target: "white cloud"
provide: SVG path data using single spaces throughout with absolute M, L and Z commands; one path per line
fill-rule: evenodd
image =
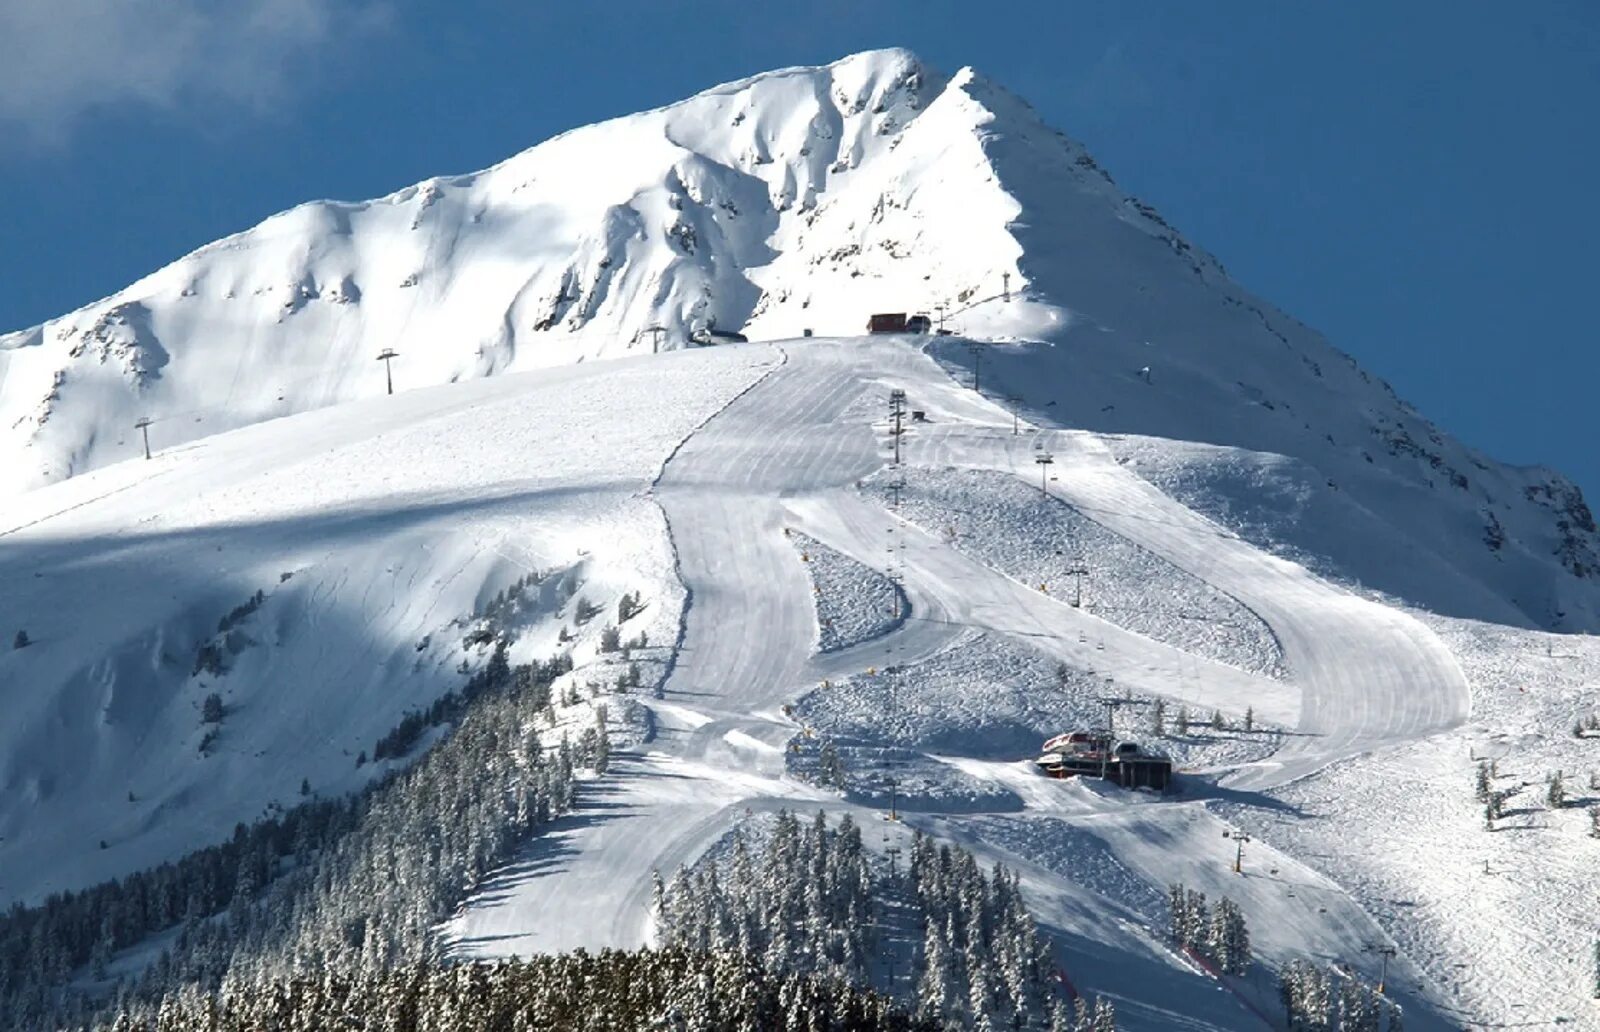
M 0 0 L 0 126 L 19 128 L 36 142 L 59 143 L 67 139 L 80 117 L 90 109 L 131 105 L 171 110 L 222 102 L 261 112 L 286 99 L 309 60 L 340 42 L 362 37 L 383 23 L 386 8 L 368 0 Z

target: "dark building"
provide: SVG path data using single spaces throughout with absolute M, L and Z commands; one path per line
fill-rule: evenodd
M 1140 754 L 1121 758 L 1112 765 L 1108 778 L 1127 788 L 1149 788 L 1162 792 L 1167 791 L 1172 779 L 1172 763 L 1167 757 Z
M 918 314 L 909 316 L 905 313 L 878 313 L 870 316 L 867 328 L 869 334 L 900 333 L 926 334 L 931 332 L 933 327 L 931 318 L 925 314 Z
M 1127 788 L 1148 788 L 1163 792 L 1167 791 L 1172 782 L 1172 764 L 1168 757 L 1144 753 L 1135 742 L 1114 743 L 1112 737 L 1104 732 L 1081 731 L 1057 736 L 1045 744 L 1046 752 L 1035 763 L 1046 776 L 1061 779 L 1077 776 L 1100 777 Z

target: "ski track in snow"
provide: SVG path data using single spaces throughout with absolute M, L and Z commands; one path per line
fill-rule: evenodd
M 1443 646 L 1414 618 L 1356 597 L 1222 531 L 1119 467 L 1091 436 L 1067 433 L 1010 435 L 1009 416 L 952 383 L 927 357 L 900 341 L 812 339 L 785 345 L 788 359 L 683 442 L 661 473 L 654 492 L 669 523 L 680 576 L 692 599 L 683 616 L 682 647 L 657 710 L 660 737 L 579 813 L 481 890 L 444 930 L 459 956 L 646 943 L 649 873 L 694 861 L 744 808 L 851 806 L 783 775 L 782 746 L 799 728 L 778 710 L 819 680 L 931 657 L 974 627 L 1010 635 L 1070 665 L 1114 673 L 1123 686 L 1237 714 L 1252 705 L 1260 717 L 1295 729 L 1277 755 L 1231 773 L 1218 791 L 1243 800 L 1304 777 L 1343 757 L 1420 737 L 1460 722 L 1468 704 L 1462 673 Z M 903 386 L 942 426 L 912 439 L 909 462 L 1009 470 L 1032 477 L 1035 439 L 1056 453 L 1059 494 L 1098 523 L 1251 607 L 1281 640 L 1292 683 L 1285 684 L 1139 636 L 1029 588 L 899 520 L 857 488 L 886 461 L 870 413 L 887 385 Z M 1149 989 L 1129 979 L 1197 977 L 1168 955 L 1146 923 L 1093 890 L 1040 872 L 1008 853 L 1024 869 L 1031 899 L 1074 963 L 1092 971 L 1091 985 L 1121 999 L 1129 1028 L 1234 1028 L 1241 1017 L 1139 1008 Z M 1062 806 L 1060 788 L 1013 766 L 956 760 L 978 776 L 1006 781 L 1032 813 L 1088 822 L 1124 864 L 1157 886 L 1170 876 L 1175 841 L 1190 842 L 1183 877 L 1205 886 L 1227 868 L 1221 822 L 1196 805 L 1128 807 L 1093 798 Z M 883 636 L 836 652 L 816 654 L 812 585 L 784 528 L 800 531 L 871 569 L 884 569 L 890 541 L 899 549 L 912 616 Z M 1384 934 L 1350 898 L 1315 872 L 1295 867 L 1292 875 L 1318 888 L 1280 935 L 1267 935 L 1264 956 L 1286 958 L 1299 947 L 1343 958 Z M 1221 880 L 1251 916 L 1277 921 L 1286 908 L 1280 895 Z M 1142 962 L 1125 970 L 1097 961 L 1080 937 L 1104 918 L 1114 930 L 1109 955 Z M 962 817 L 922 816 L 929 828 L 957 836 Z M 1412 1026 L 1430 1027 L 1424 1010 Z
M 1325 886 L 1262 843 L 1256 853 L 1296 880 L 1228 879 L 1219 822 L 1194 805 L 1149 805 L 1046 781 L 958 734 L 918 760 L 930 786 L 958 784 L 972 806 L 1024 806 L 1018 814 L 919 814 L 916 823 L 1016 865 L 1076 979 L 1116 997 L 1125 1029 L 1234 1029 L 1252 1021 L 1160 944 L 1114 880 L 1077 882 L 1038 842 L 1089 858 L 1091 831 L 1131 877 L 1236 891 L 1253 923 L 1373 973 L 1353 893 L 1435 982 L 1454 957 L 1478 959 L 1502 981 L 1475 1000 L 1503 1020 L 1531 1015 L 1522 998 L 1565 976 L 1535 946 L 1588 939 L 1560 917 L 1591 863 L 1580 808 L 1549 812 L 1548 826 L 1467 839 L 1477 815 L 1442 772 L 1467 745 L 1517 753 L 1531 782 L 1538 762 L 1584 765 L 1588 741 L 1551 742 L 1578 713 L 1498 706 L 1479 678 L 1531 640 L 1521 627 L 1600 628 L 1599 539 L 1578 490 L 1552 471 L 1502 466 L 1452 440 L 1306 327 L 1254 297 L 1025 105 L 968 68 L 948 77 L 893 49 L 732 82 L 675 105 L 568 132 L 480 173 L 429 180 L 372 202 L 305 204 L 175 262 L 108 298 L 0 341 L 0 610 L 37 644 L 0 654 L 0 904 L 115 876 L 217 840 L 310 780 L 319 794 L 352 792 L 384 767 L 352 760 L 403 713 L 459 683 L 461 619 L 531 567 L 560 568 L 604 603 L 643 589 L 652 668 L 668 672 L 648 751 L 623 751 L 613 777 L 583 787 L 581 806 L 464 906 L 447 930 L 455 951 L 473 956 L 646 941 L 648 870 L 691 860 L 745 808 L 849 806 L 786 775 L 784 747 L 798 729 L 783 708 L 828 681 L 858 689 L 888 666 L 959 689 L 970 640 L 1115 679 L 1115 690 L 1259 720 L 1287 736 L 1281 749 L 1219 755 L 1208 807 L 1256 816 L 1294 856 L 1432 838 L 1398 859 L 1345 858 Z M 1037 485 L 1036 447 L 1054 453 L 1052 493 L 1100 529 L 1080 537 L 1125 562 L 1108 620 L 1060 601 L 1065 562 L 1045 557 L 1074 520 L 1046 517 L 1025 542 L 992 519 L 957 550 L 861 489 L 886 463 L 884 401 L 891 386 L 911 395 L 910 464 Z M 895 557 L 910 615 L 817 652 L 815 595 L 785 527 L 877 579 Z M 232 675 L 189 676 L 196 645 L 256 587 L 270 590 Z M 835 340 L 884 303 L 920 312 L 949 302 L 952 338 Z M 1543 859 L 1554 889 L 1497 880 L 1462 907 L 1458 846 L 1512 866 Z M 515 649 L 520 662 L 562 649 L 559 606 L 540 607 Z M 663 354 L 712 324 L 783 342 Z M 198 699 L 215 688 L 230 709 L 212 755 L 199 757 Z M 1497 623 L 1486 659 L 1447 624 L 1385 603 Z M 1083 431 L 1013 432 L 1013 411 L 1048 413 Z M 1412 922 L 1388 905 L 1399 892 L 1451 902 Z M 371 356 L 384 346 L 402 353 L 392 398 Z M 133 461 L 138 416 L 152 418 L 153 461 Z M 1215 633 L 1176 623 L 1187 609 L 1233 622 Z M 981 367 L 996 403 L 951 381 Z M 1567 976 L 1562 1006 L 1588 1006 L 1588 987 Z M 1416 765 L 1439 782 L 1396 801 Z M 570 645 L 590 663 L 597 624 Z M 1176 604 L 1129 610 L 1165 590 Z

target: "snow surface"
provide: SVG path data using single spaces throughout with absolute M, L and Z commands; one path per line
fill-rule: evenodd
M 383 769 L 355 762 L 412 707 L 423 706 L 464 680 L 458 666 L 482 664 L 488 651 L 461 647 L 472 617 L 512 580 L 534 570 L 571 571 L 581 594 L 610 614 L 622 592 L 640 590 L 650 606 L 627 630 L 666 644 L 675 638 L 681 597 L 660 512 L 643 495 L 675 443 L 771 365 L 773 352 L 756 348 L 736 355 L 679 354 L 659 360 L 582 366 L 423 391 L 308 414 L 206 439 L 148 462 L 135 460 L 25 495 L 0 511 L 0 627 L 26 629 L 33 645 L 0 651 L 0 880 L 0 899 L 27 899 L 149 866 L 227 837 L 236 823 L 295 800 L 302 777 L 318 792 L 349 792 Z M 575 660 L 593 661 L 603 616 L 582 628 L 554 598 L 526 616 L 514 661 L 554 655 L 562 623 L 576 630 Z M 217 621 L 259 588 L 267 599 L 239 628 L 251 640 L 223 675 L 193 674 L 197 647 L 215 638 Z M 228 708 L 211 755 L 201 756 L 200 700 L 215 690 Z
M 911 791 L 910 818 L 955 837 L 974 812 L 1106 821 L 1138 794 L 1105 794 L 1041 779 L 1026 768 L 1039 732 L 1076 713 L 1050 697 L 1057 664 L 1116 676 L 1119 685 L 1198 708 L 1215 705 L 1236 716 L 1247 706 L 1296 730 L 1268 760 L 1249 762 L 1280 740 L 1268 731 L 1245 744 L 1218 735 L 1222 783 L 1185 802 L 1145 804 L 1109 847 L 1142 878 L 1141 899 L 1171 876 L 1227 881 L 1225 826 L 1205 814 L 1206 801 L 1256 800 L 1341 758 L 1460 717 L 1435 713 L 1429 685 L 1450 700 L 1461 672 L 1414 618 L 1353 596 L 1235 538 L 1219 549 L 1216 529 L 1125 471 L 1089 439 L 1063 438 L 1056 447 L 1079 494 L 1067 499 L 1122 535 L 1252 607 L 1279 635 L 1303 690 L 1127 631 L 1006 576 L 897 518 L 855 485 L 883 463 L 876 407 L 859 399 L 892 383 L 971 433 L 926 445 L 941 456 L 1013 471 L 1012 438 L 1004 413 L 951 383 L 936 365 L 902 342 L 811 339 L 782 344 L 785 361 L 698 431 L 668 463 L 657 485 L 689 596 L 680 655 L 666 684 L 656 740 L 590 820 L 576 820 L 556 859 L 540 841 L 445 928 L 458 953 L 472 955 L 649 941 L 645 911 L 650 872 L 691 861 L 718 841 L 738 814 L 786 805 L 861 810 L 786 774 L 785 745 L 837 734 L 848 764 L 870 758 L 888 733 L 901 741 L 889 756 Z M 1159 933 L 1103 885 L 1024 863 L 1025 885 L 1083 985 L 1117 995 L 1127 1028 L 1237 1028 L 1242 1006 L 1196 990 L 1204 979 L 1166 949 Z M 866 565 L 883 562 L 891 541 L 901 556 L 912 617 L 880 638 L 834 653 L 814 653 L 813 588 L 792 540 L 799 532 Z M 1318 903 L 1286 902 L 1281 890 L 1237 891 L 1254 922 L 1288 921 L 1268 957 L 1349 955 L 1385 933 L 1339 885 L 1305 869 Z M 862 771 L 849 797 L 882 806 L 869 771 Z M 1371 662 L 1351 664 L 1330 646 L 1356 637 Z M 910 697 L 874 715 L 872 699 L 894 684 Z M 1378 674 L 1410 679 L 1410 709 Z M 1412 1024 L 1431 1028 L 1425 978 Z M 972 629 L 1020 643 L 986 652 Z M 1295 862 L 1258 847 L 1282 872 Z M 1188 856 L 1181 871 L 1163 862 Z M 1133 520 L 1134 508 L 1159 519 Z
M 1029 585 L 1078 602 L 1085 611 L 1128 629 L 1203 656 L 1273 678 L 1285 677 L 1281 648 L 1264 622 L 1236 600 L 1116 534 L 1014 477 L 992 471 L 916 470 L 895 479 L 904 484 L 898 510 L 903 517 L 959 547 L 971 548 L 982 561 Z M 883 490 L 887 478 L 880 477 L 875 484 Z
M 166 449 L 247 424 L 382 394 L 381 349 L 398 351 L 393 370 L 400 391 L 534 368 L 680 347 L 709 325 L 761 339 L 860 332 L 871 311 L 941 312 L 966 337 L 1019 342 L 977 359 L 947 341 L 941 360 L 988 371 L 984 381 L 1042 421 L 1278 454 L 1310 483 L 1332 486 L 1364 512 L 1361 540 L 1384 534 L 1415 552 L 1419 568 L 1452 567 L 1451 579 L 1386 572 L 1385 564 L 1354 563 L 1394 595 L 1460 616 L 1566 629 L 1600 629 L 1600 535 L 1576 487 L 1550 471 L 1506 468 L 1450 439 L 1314 333 L 1245 291 L 1147 205 L 1120 192 L 1084 149 L 1041 122 L 1029 106 L 968 68 L 943 76 L 904 50 L 882 50 L 729 83 L 668 107 L 573 130 L 477 173 L 433 178 L 369 202 L 312 201 L 195 252 L 104 299 L 39 326 L 0 336 L 0 498 L 139 454 L 135 420 L 148 416 L 153 447 Z M 1318 546 L 1343 559 L 1360 550 L 1338 543 Z M 1335 543 L 1355 528 L 1331 526 Z
M 886 633 L 902 621 L 905 608 L 903 593 L 885 573 L 875 570 L 802 534 L 791 533 L 790 537 L 800 551 L 814 586 L 819 651 L 830 652 L 861 644 Z
M 25 628 L 34 643 L 0 657 L 0 901 L 25 901 L 170 859 L 295 796 L 302 776 L 320 793 L 350 792 L 383 768 L 354 760 L 408 711 L 457 686 L 488 654 L 466 639 L 500 612 L 522 661 L 571 648 L 580 680 L 615 679 L 598 637 L 625 592 L 647 602 L 626 633 L 646 632 L 665 695 L 624 713 L 613 773 L 582 786 L 579 807 L 475 893 L 441 930 L 455 956 L 647 943 L 649 872 L 693 861 L 745 815 L 787 806 L 855 813 L 879 849 L 920 828 L 1013 866 L 1075 985 L 1112 996 L 1127 1030 L 1253 1028 L 1248 1007 L 1166 947 L 1152 896 L 1174 880 L 1240 901 L 1268 966 L 1304 954 L 1374 973 L 1373 945 L 1396 944 L 1395 980 L 1413 1029 L 1480 1021 L 1593 1023 L 1587 992 L 1592 934 L 1571 902 L 1590 887 L 1593 847 L 1581 809 L 1539 807 L 1545 773 L 1584 770 L 1596 741 L 1571 737 L 1571 721 L 1599 707 L 1600 653 L 1582 632 L 1600 626 L 1596 529 L 1579 493 L 1555 473 L 1500 466 L 1447 437 L 1313 333 L 1249 294 L 1024 105 L 968 69 L 943 78 L 901 50 L 726 84 L 675 106 L 569 132 L 481 173 L 429 181 L 371 203 L 310 203 L 204 249 L 79 312 L 0 339 L 0 634 Z M 1109 676 L 1116 691 L 1238 720 L 1249 709 L 1267 730 L 1164 742 L 1193 773 L 1176 799 L 1040 778 L 1027 765 L 1042 732 L 1088 716 L 1088 691 Z M 818 606 L 867 609 L 892 565 L 911 612 L 819 651 Z M 1486 832 L 1471 793 L 1472 755 L 1493 755 L 1521 789 L 1503 831 Z M 904 438 L 908 502 L 886 506 L 887 393 L 898 387 L 924 416 Z M 939 308 L 962 337 L 851 337 L 871 312 Z M 838 735 L 855 770 L 844 798 L 793 776 L 819 736 Z M 1087 606 L 1070 606 L 1053 542 L 1072 538 L 1092 569 Z M 906 823 L 881 821 L 882 758 L 892 760 L 917 802 Z M 771 342 L 684 350 L 686 335 L 713 324 Z M 1252 831 L 1245 874 L 1232 874 L 1229 824 Z M 214 690 L 227 712 L 210 742 L 198 708 Z M 386 397 L 374 355 L 392 346 L 399 394 Z M 154 460 L 138 458 L 134 419 L 150 415 Z M 544 575 L 510 604 L 494 600 L 531 571 Z M 972 512 L 947 539 L 938 512 Z M 796 540 L 814 540 L 822 565 L 802 563 Z M 1032 486 L 1051 455 L 1048 505 Z M 577 626 L 578 594 L 604 614 Z

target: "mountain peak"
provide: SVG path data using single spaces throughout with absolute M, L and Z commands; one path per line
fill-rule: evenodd
M 1148 205 L 1121 192 L 1083 147 L 1044 123 L 1027 103 L 966 66 L 947 79 L 896 47 L 728 82 L 675 104 L 565 132 L 478 174 L 430 179 L 369 203 L 309 203 L 193 253 L 111 297 L 0 342 L 0 494 L 18 492 L 137 454 L 132 425 L 144 417 L 159 448 L 291 413 L 382 394 L 386 385 L 373 357 L 393 348 L 399 389 L 676 347 L 711 327 L 765 339 L 859 333 L 873 311 L 927 312 L 963 334 L 1071 364 L 1062 416 L 1083 429 L 1154 435 L 1291 456 L 1341 469 L 1352 460 L 1427 495 L 1448 486 L 1465 533 L 1518 540 L 1542 564 L 1555 557 L 1568 576 L 1591 577 L 1599 549 L 1565 486 L 1489 464 L 1436 430 L 1317 335 L 1242 288 Z M 1563 580 L 1529 605 L 1536 623 L 1599 609 Z M 1387 488 L 1375 483 L 1363 501 L 1383 509 Z M 1529 518 L 1494 514 L 1511 499 Z

